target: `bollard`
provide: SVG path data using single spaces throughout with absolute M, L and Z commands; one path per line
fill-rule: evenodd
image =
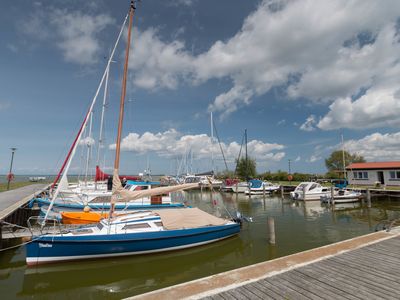
M 284 186 L 282 185 L 280 186 L 281 194 L 281 198 L 284 199 Z
M 331 186 L 331 200 L 330 202 L 333 206 L 335 204 L 334 193 L 334 186 Z
M 275 227 L 274 218 L 272 217 L 268 217 L 267 220 L 268 225 L 269 239 L 269 243 L 271 244 L 275 244 Z
M 371 208 L 371 194 L 369 188 L 366 189 L 367 197 L 367 207 L 370 208 Z

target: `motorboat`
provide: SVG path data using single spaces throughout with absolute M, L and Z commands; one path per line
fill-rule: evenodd
M 314 200 L 320 200 L 321 196 L 326 196 L 331 194 L 331 190 L 329 187 L 325 187 L 320 184 L 316 182 L 301 182 L 296 188 L 294 191 L 290 192 L 290 195 L 293 200 L 301 200 L 305 201 Z
M 332 203 L 330 204 L 337 203 L 349 203 L 356 202 L 360 201 L 363 197 L 362 193 L 358 191 L 356 191 L 345 189 L 338 189 L 340 190 L 335 190 L 335 192 L 332 201 L 332 196 L 331 194 L 325 195 L 320 197 L 321 202 L 326 203 Z
M 254 179 L 249 181 L 249 188 L 243 192 L 247 195 L 260 195 L 268 193 L 268 194 L 273 192 L 279 189 L 281 187 L 280 186 L 270 183 L 272 182 L 258 180 Z

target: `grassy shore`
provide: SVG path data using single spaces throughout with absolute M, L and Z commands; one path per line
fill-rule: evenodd
M 30 185 L 35 183 L 33 182 L 27 181 L 25 182 L 11 182 L 10 185 L 9 190 L 16 189 L 25 186 Z M 0 192 L 7 191 L 7 182 L 5 183 L 0 183 Z

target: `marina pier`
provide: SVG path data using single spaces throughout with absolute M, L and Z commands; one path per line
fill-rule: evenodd
M 166 299 L 205 299 L 210 300 L 233 299 L 397 299 L 400 287 L 399 275 L 400 263 L 400 256 L 398 252 L 400 245 L 400 228 L 395 228 L 389 232 L 383 231 L 370 234 L 318 248 L 222 273 L 148 293 L 128 298 L 129 300 Z

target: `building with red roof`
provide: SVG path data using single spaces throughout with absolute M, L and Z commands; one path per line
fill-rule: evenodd
M 346 167 L 347 175 L 350 184 L 363 185 L 374 185 L 377 183 L 388 186 L 400 186 L 400 161 L 391 161 L 389 162 L 373 162 L 357 163 L 353 163 Z

